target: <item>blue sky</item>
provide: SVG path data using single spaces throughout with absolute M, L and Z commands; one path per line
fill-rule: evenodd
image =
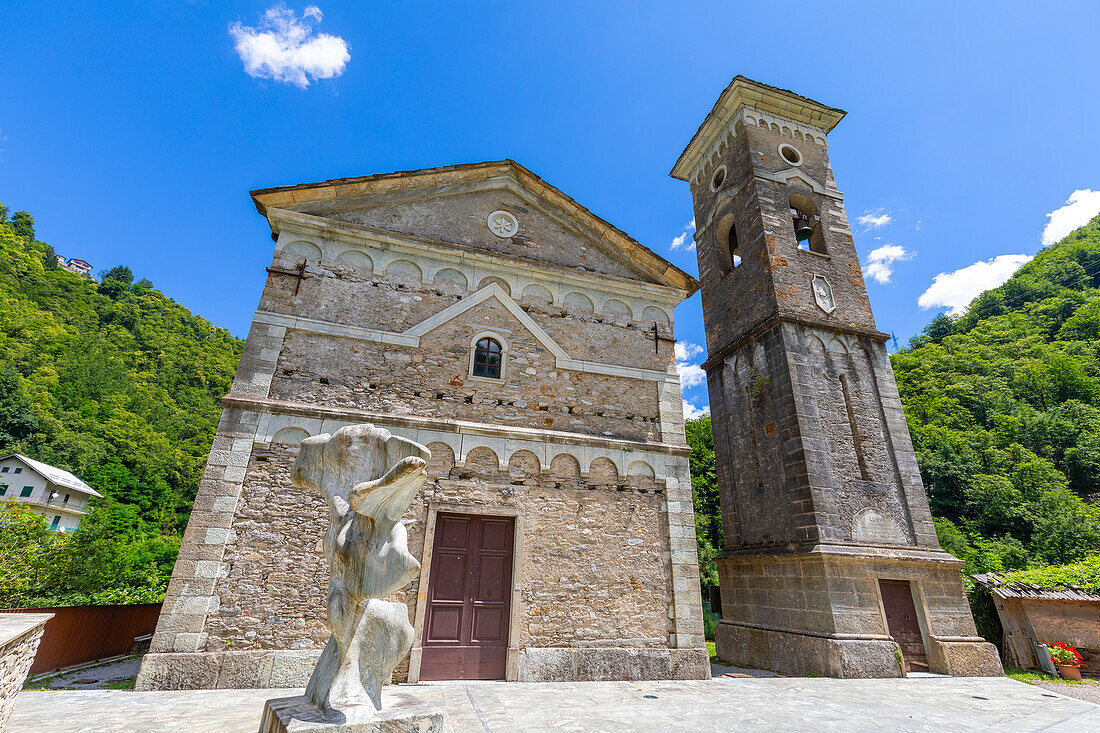
M 694 252 L 669 247 L 692 217 L 688 188 L 667 173 L 720 91 L 738 73 L 847 109 L 848 115 L 830 137 L 830 154 L 866 268 L 869 290 L 879 327 L 905 340 L 948 304 L 963 302 L 982 284 L 994 285 L 1040 248 L 1045 226 L 1064 231 L 1100 208 L 1100 99 L 1096 82 L 1099 3 L 542 3 L 318 2 L 287 5 L 281 30 L 304 49 L 272 57 L 256 39 L 272 2 L 172 2 L 54 3 L 1 0 L 4 36 L 0 57 L 0 202 L 35 215 L 39 238 L 102 269 L 122 262 L 195 312 L 243 337 L 260 292 L 273 245 L 246 192 L 255 188 L 486 159 L 514 158 L 653 249 L 695 273 Z M 686 343 L 703 343 L 699 299 L 696 295 L 677 311 L 677 336 Z M 705 388 L 688 368 L 686 398 L 700 408 L 706 404 Z

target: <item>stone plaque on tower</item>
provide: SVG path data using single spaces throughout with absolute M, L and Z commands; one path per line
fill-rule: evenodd
M 978 636 L 961 584 L 960 561 L 940 549 L 885 346 L 888 336 L 876 329 L 843 204 L 828 161 L 826 137 L 845 112 L 739 76 L 725 89 L 672 170 L 672 176 L 690 183 L 698 229 L 696 237 L 708 351 L 707 370 L 725 545 L 718 561 L 723 615 L 716 633 L 718 657 L 736 664 L 798 674 L 814 673 L 842 677 L 888 677 L 921 670 L 961 676 L 1002 674 L 996 649 Z

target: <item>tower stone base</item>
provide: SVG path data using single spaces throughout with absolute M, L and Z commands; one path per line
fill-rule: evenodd
M 996 648 L 978 636 L 961 584 L 958 560 L 941 550 L 818 545 L 806 550 L 782 553 L 730 553 L 718 560 L 722 599 L 722 620 L 715 633 L 718 658 L 737 665 L 799 675 L 812 674 L 846 678 L 903 676 L 900 649 L 890 635 L 879 588 L 879 580 L 910 581 L 930 672 L 959 676 L 995 676 L 1004 674 Z

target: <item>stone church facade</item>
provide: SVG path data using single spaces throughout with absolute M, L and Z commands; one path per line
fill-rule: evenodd
M 696 237 L 708 353 L 706 362 L 725 543 L 719 559 L 722 617 L 715 635 L 719 657 L 743 666 L 843 677 L 890 677 L 921 670 L 956 675 L 1002 674 L 997 650 L 978 636 L 961 583 L 960 562 L 940 548 L 886 349 L 887 336 L 876 328 L 844 206 L 830 167 L 826 137 L 845 113 L 793 93 L 737 77 L 723 92 L 671 172 L 690 184 L 698 226 Z
M 270 225 L 276 253 L 213 445 L 154 638 L 138 679 L 139 689 L 303 686 L 328 635 L 323 619 L 327 574 L 321 548 L 326 512 L 322 499 L 294 487 L 287 474 L 302 438 L 367 421 L 430 447 L 429 480 L 405 516 L 411 551 L 422 560 L 421 577 L 395 599 L 407 602 L 416 635 L 411 655 L 398 669 L 396 679 L 499 678 L 514 680 L 686 679 L 710 676 L 704 647 L 690 481 L 672 333 L 672 308 L 698 288 L 695 280 L 514 162 L 503 161 L 371 176 L 255 191 L 252 198 Z

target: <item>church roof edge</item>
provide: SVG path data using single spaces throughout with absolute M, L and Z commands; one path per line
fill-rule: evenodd
M 699 284 L 696 279 L 581 204 L 516 161 L 504 159 L 372 174 L 363 176 L 331 179 L 325 181 L 252 190 L 250 194 L 259 213 L 267 217 L 267 208 L 285 208 L 297 204 L 332 198 L 341 198 L 336 189 L 355 186 L 358 190 L 365 184 L 393 179 L 497 169 L 503 172 L 510 172 L 518 179 L 525 180 L 543 189 L 544 193 L 580 218 L 586 220 L 629 258 L 640 265 L 661 283 L 682 290 L 685 299 L 698 290 Z

